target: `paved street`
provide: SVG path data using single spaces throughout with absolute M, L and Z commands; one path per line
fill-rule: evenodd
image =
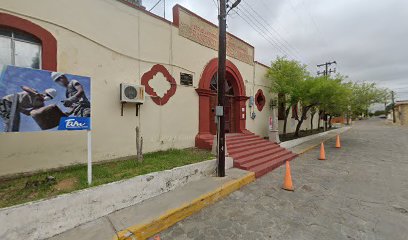
M 355 123 L 352 129 L 342 135 L 342 149 L 334 149 L 334 138 L 326 143 L 326 161 L 317 160 L 319 150 L 315 149 L 303 154 L 291 163 L 295 192 L 288 192 L 280 189 L 284 174 L 284 166 L 277 169 L 231 195 L 227 198 L 178 223 L 160 235 L 161 239 L 169 240 L 174 239 L 280 239 L 284 240 L 317 239 L 408 239 L 408 129 L 385 124 L 384 120 L 374 119 Z

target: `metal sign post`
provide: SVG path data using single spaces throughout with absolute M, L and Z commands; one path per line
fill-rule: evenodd
M 87 172 L 88 184 L 91 185 L 92 183 L 92 143 L 91 130 L 87 130 Z

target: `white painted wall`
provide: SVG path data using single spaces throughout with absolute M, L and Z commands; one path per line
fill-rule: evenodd
M 152 16 L 114 0 L 72 0 L 68 1 L 58 0 L 43 0 L 35 4 L 29 4 L 24 0 L 1 0 L 0 11 L 28 20 L 48 30 L 57 39 L 58 51 L 58 71 L 91 77 L 92 87 L 93 161 L 99 161 L 135 155 L 136 151 L 135 129 L 139 125 L 144 141 L 144 152 L 148 152 L 173 148 L 193 147 L 195 137 L 198 132 L 198 96 L 195 91 L 204 68 L 210 60 L 217 57 L 217 52 L 180 36 L 177 28 L 168 22 Z M 23 172 L 28 172 L 86 162 L 86 132 L 37 132 L 35 133 L 14 133 L 0 134 L 0 176 Z M 127 104 L 124 109 L 124 116 L 121 116 L 121 109 L 119 99 L 119 84 L 123 82 L 140 84 L 141 76 L 156 64 L 162 64 L 178 82 L 176 93 L 165 106 L 158 106 L 148 97 L 142 106 L 139 116 L 135 117 L 135 106 Z M 269 108 L 269 82 L 264 78 L 267 68 L 259 64 L 251 65 L 228 57 L 237 66 L 245 82 L 247 96 L 255 95 L 257 89 L 262 89 L 267 99 L 263 111 L 254 110 L 257 116 L 254 120 L 249 117 L 250 110 L 247 106 L 247 129 L 261 136 L 267 136 L 269 116 L 271 112 Z M 193 74 L 193 87 L 188 87 L 180 85 L 180 72 Z

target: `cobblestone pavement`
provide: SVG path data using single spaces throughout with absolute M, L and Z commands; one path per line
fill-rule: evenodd
M 182 221 L 160 234 L 161 239 L 218 239 L 280 239 L 284 240 L 319 239 L 408 239 L 408 129 L 385 124 L 384 120 L 374 119 L 356 123 L 352 129 L 342 135 L 342 149 L 334 149 L 334 138 L 326 143 L 326 161 L 317 160 L 319 150 L 315 149 L 304 154 L 291 162 L 292 177 L 295 185 L 295 192 L 288 192 L 280 189 L 285 168 L 281 167 L 250 184 L 221 201 Z

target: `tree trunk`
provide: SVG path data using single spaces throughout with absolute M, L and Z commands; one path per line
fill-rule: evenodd
M 319 118 L 318 121 L 318 131 L 320 131 L 321 124 L 321 120 L 323 111 L 319 110 L 318 117 Z
M 331 124 L 332 117 L 333 116 L 329 115 L 329 121 L 328 119 L 329 129 L 333 128 L 332 127 L 332 122 Z
M 299 120 L 298 121 L 296 128 L 296 130 L 294 135 L 295 137 L 299 137 L 300 128 L 303 122 L 306 118 L 307 113 L 310 108 L 311 107 L 303 107 L 302 110 L 302 114 Z
M 288 115 L 291 108 L 291 106 L 290 106 L 286 109 L 285 109 L 284 124 L 283 128 L 283 132 L 284 136 L 286 134 L 287 122 Z
M 315 112 L 311 113 L 311 129 L 310 129 L 312 133 L 313 131 L 313 120 L 315 113 L 313 113 Z
M 298 122 L 296 128 L 295 134 L 294 135 L 295 137 L 299 137 L 299 134 L 300 128 L 302 124 L 304 119 L 303 120 L 303 116 Z

